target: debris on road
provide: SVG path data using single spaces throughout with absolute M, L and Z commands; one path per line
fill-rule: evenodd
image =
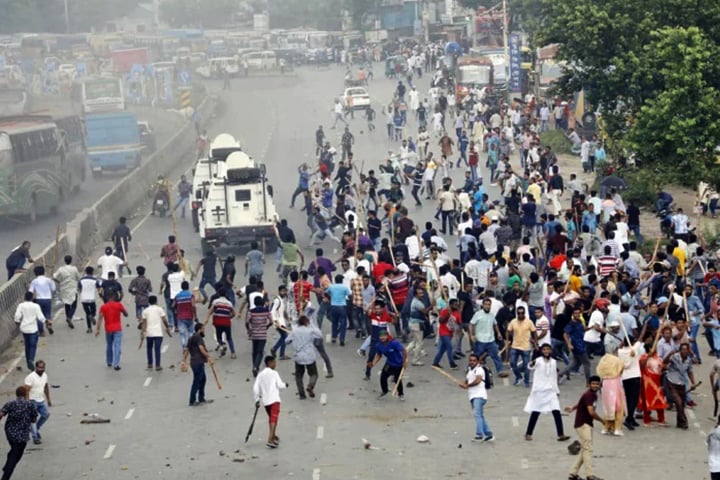
M 429 443 L 430 441 L 429 437 L 428 437 L 425 435 L 421 435 L 415 440 L 419 443 Z

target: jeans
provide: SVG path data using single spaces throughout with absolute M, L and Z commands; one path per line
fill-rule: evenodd
M 164 298 L 166 306 L 166 312 L 169 326 L 172 328 L 177 326 L 176 320 L 174 312 L 172 305 L 172 300 L 171 298 L 166 296 Z
M 497 373 L 503 372 L 503 363 L 499 355 L 499 351 L 498 346 L 496 342 L 475 342 L 473 350 L 476 355 L 480 356 L 487 351 L 489 357 L 493 360 Z
M 324 302 L 320 297 L 318 300 L 318 308 L 316 316 L 316 321 L 318 328 L 322 330 L 322 324 L 324 319 L 328 314 L 330 308 L 330 304 L 328 302 Z
M 690 337 L 696 341 L 690 343 L 693 352 L 699 364 L 702 362 L 698 345 L 698 340 L 697 335 L 699 331 L 700 323 L 698 323 L 690 326 Z
M 181 196 L 182 197 L 179 197 L 178 201 L 173 210 L 174 211 L 178 209 L 179 206 L 181 209 L 181 218 L 183 219 L 185 218 L 186 210 L 188 203 L 189 197 L 185 197 Z
M 34 370 L 34 365 L 38 342 L 39 336 L 39 332 L 31 333 L 30 334 L 24 333 L 23 334 L 25 350 L 26 363 L 29 370 Z
M 153 353 L 154 351 L 155 364 L 156 368 L 161 366 L 161 349 L 163 337 L 146 337 L 146 345 L 147 365 L 150 366 L 153 364 Z
M 402 366 L 391 366 L 386 363 L 383 368 L 381 374 L 380 381 L 382 393 L 386 394 L 389 391 L 388 386 L 388 380 L 391 376 L 398 382 L 400 374 L 402 370 Z M 403 396 L 404 391 L 401 379 L 397 389 L 398 395 Z
M 325 344 L 323 339 L 315 339 L 313 343 L 318 353 L 324 361 L 328 375 L 332 375 L 333 371 L 331 361 L 325 349 Z
M 205 402 L 205 387 L 206 383 L 205 364 L 201 363 L 196 365 L 191 365 L 193 376 L 193 380 L 190 393 L 189 403 L 192 405 L 197 401 L 201 402 Z
M 235 352 L 234 342 L 232 336 L 231 326 L 215 326 L 216 339 L 219 345 L 225 345 L 225 342 L 223 340 L 223 332 L 225 335 L 225 340 L 230 349 L 231 354 L 234 354 Z M 255 341 L 253 339 L 253 347 Z
M 27 442 L 10 442 L 10 450 L 8 451 L 7 458 L 6 462 L 3 468 L 2 480 L 9 480 L 11 477 L 17 464 L 18 464 L 22 457 L 27 444 Z
M 294 208 L 295 201 L 297 196 L 304 193 L 304 192 L 308 190 L 308 188 L 304 188 L 300 186 L 299 185 L 293 193 L 291 198 L 291 202 L 290 206 Z
M 119 366 L 121 351 L 121 347 L 123 332 L 118 330 L 118 332 L 106 333 L 106 364 L 109 366 L 115 367 Z
M 208 295 L 205 290 L 205 285 L 209 285 L 214 288 L 216 281 L 214 278 L 208 278 L 202 277 L 198 288 L 204 300 L 208 300 Z
M 641 377 L 635 377 L 622 380 L 624 390 L 626 395 L 626 423 L 631 424 L 636 424 L 634 416 L 637 405 L 641 387 Z
M 332 323 L 332 340 L 339 338 L 340 343 L 343 344 L 345 340 L 347 328 L 347 310 L 345 306 L 330 306 L 330 319 Z
M 484 407 L 487 402 L 487 399 L 478 397 L 470 400 L 471 405 L 474 413 L 476 424 L 476 428 L 475 437 L 488 438 L 493 436 L 491 429 L 484 417 Z
M 452 337 L 442 335 L 438 337 L 438 343 L 437 352 L 435 356 L 433 361 L 433 365 L 439 365 L 443 355 L 446 354 L 448 359 L 449 365 L 454 368 L 456 365 L 453 358 Z
M 39 401 L 31 401 L 35 404 L 38 414 L 38 419 L 36 423 L 31 424 L 31 435 L 33 440 L 41 440 L 40 429 L 46 422 L 49 419 L 50 415 L 47 405 L 45 401 L 37 402 Z
M 280 352 L 280 356 L 283 357 L 285 356 L 286 345 L 285 341 L 288 335 L 286 331 L 280 329 L 276 329 L 280 337 L 271 349 L 273 357 L 279 348 Z
M 528 367 L 531 351 L 520 350 L 516 349 L 511 349 L 510 354 L 510 362 L 515 378 L 516 382 L 523 378 L 525 385 L 529 385 L 530 375 Z M 517 365 L 518 359 L 522 358 L 522 371 Z
M 39 305 L 43 314 L 47 322 L 52 322 L 52 299 L 36 299 L 35 303 Z M 40 334 L 44 333 L 44 325 L 42 322 L 38 322 L 38 329 Z
M 441 230 L 443 234 L 453 234 L 454 230 L 454 220 L 453 218 L 454 210 L 441 210 L 442 222 L 442 228 Z
M 644 239 L 640 232 L 640 225 L 628 225 L 628 226 L 630 230 L 634 235 L 638 246 L 642 245 L 644 241 Z
M 557 359 L 562 359 L 566 366 L 570 364 L 570 360 L 566 352 L 566 345 L 564 341 L 553 338 L 551 338 L 551 342 L 553 350 L 553 356 Z
M 263 360 L 264 350 L 266 343 L 266 339 L 252 339 L 252 356 L 253 370 L 258 371 Z
M 194 324 L 193 320 L 178 320 L 178 324 L 179 336 L 181 343 L 181 347 L 185 348 L 189 339 L 194 332 Z

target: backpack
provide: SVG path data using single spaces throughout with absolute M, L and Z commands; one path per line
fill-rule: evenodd
M 489 390 L 493 388 L 494 384 L 494 376 L 492 372 L 487 366 L 483 365 L 480 366 L 483 368 L 484 374 L 484 381 L 486 390 Z

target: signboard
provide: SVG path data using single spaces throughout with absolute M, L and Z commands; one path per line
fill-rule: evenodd
M 509 46 L 510 80 L 510 89 L 512 93 L 521 93 L 521 39 L 519 34 L 514 33 L 509 36 Z

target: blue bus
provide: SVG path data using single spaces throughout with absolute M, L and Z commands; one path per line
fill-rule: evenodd
M 131 112 L 115 112 L 111 113 L 94 114 L 85 116 L 85 123 L 87 135 L 87 146 L 90 168 L 94 177 L 98 177 L 104 172 L 128 170 L 138 167 L 141 163 L 141 151 L 143 147 L 139 133 L 136 115 Z

